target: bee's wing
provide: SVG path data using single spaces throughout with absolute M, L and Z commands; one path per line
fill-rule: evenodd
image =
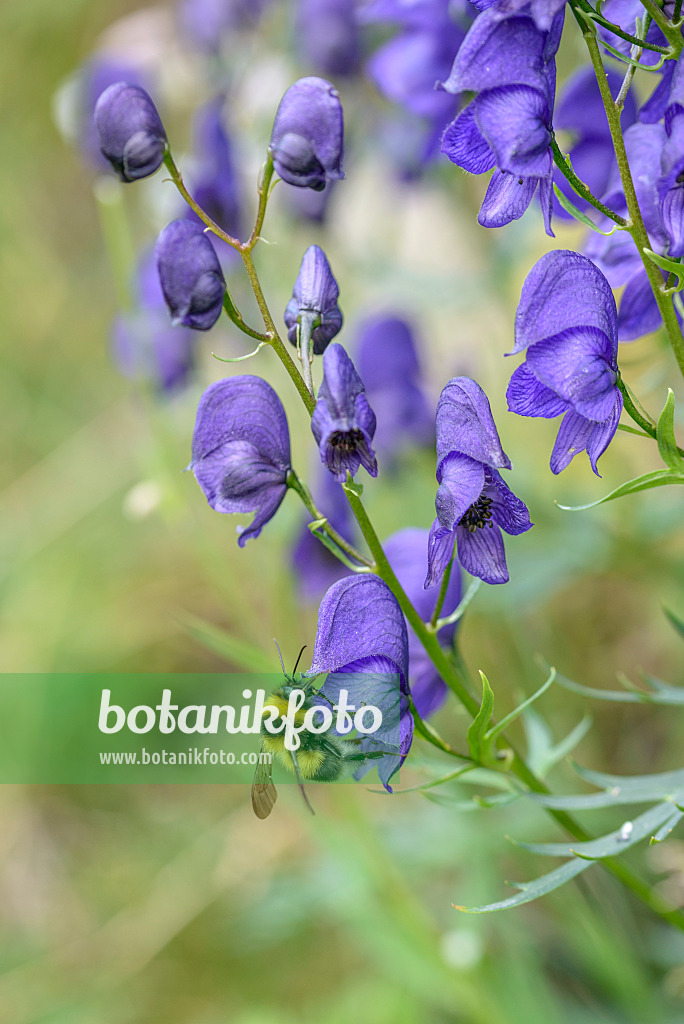
M 290 752 L 293 762 L 295 773 L 297 777 L 299 787 L 301 791 L 304 802 L 311 813 L 315 815 L 315 812 L 307 796 L 304 785 L 303 778 L 295 750 L 291 750 Z
M 270 760 L 260 761 L 256 769 L 251 790 L 252 807 L 256 816 L 262 820 L 269 816 L 277 800 L 277 791 L 272 779 L 272 765 Z

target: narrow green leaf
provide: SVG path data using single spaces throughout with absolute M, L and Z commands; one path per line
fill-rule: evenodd
M 592 861 L 573 858 L 565 863 L 555 870 L 528 883 L 510 883 L 520 890 L 516 895 L 502 901 L 481 906 L 471 907 L 453 905 L 456 909 L 466 913 L 486 913 L 516 907 L 544 896 L 558 888 L 591 866 Z
M 668 706 L 680 706 L 684 704 L 684 689 L 670 686 L 646 674 L 642 674 L 645 683 L 652 687 L 652 692 L 638 689 L 623 676 L 619 678 L 628 689 L 624 691 L 602 690 L 591 688 L 560 675 L 557 677 L 559 685 L 565 689 L 595 699 L 602 700 L 607 702 L 653 704 Z
M 657 831 L 652 836 L 650 840 L 651 845 L 661 842 L 669 836 L 675 827 L 684 816 L 684 810 L 677 809 Z
M 483 688 L 483 694 L 480 708 L 467 731 L 467 740 L 470 753 L 474 760 L 481 763 L 485 761 L 489 752 L 489 746 L 486 742 L 486 735 L 488 726 L 491 719 L 494 703 L 494 696 L 487 678 L 480 670 Z
M 527 741 L 527 762 L 532 771 L 540 778 L 544 778 L 552 768 L 567 756 L 581 741 L 591 727 L 592 719 L 590 715 L 586 714 L 567 736 L 554 745 L 552 741 L 552 735 L 548 727 L 539 714 L 532 707 L 525 710 L 524 719 Z
M 246 671 L 274 673 L 278 671 L 273 658 L 260 649 L 249 643 L 197 618 L 190 616 L 186 616 L 180 620 L 189 634 L 205 647 L 222 657 L 235 666 Z
M 684 286 L 684 265 L 680 262 L 653 252 L 651 249 L 644 247 L 642 251 L 650 261 L 669 273 L 673 273 L 679 277 L 678 284 L 674 290 L 679 292 Z
M 657 425 L 656 437 L 660 454 L 664 462 L 672 471 L 681 473 L 684 468 L 684 461 L 679 453 L 674 432 L 674 416 L 675 398 L 673 390 L 669 388 L 666 402 L 660 414 Z
M 684 639 L 684 622 L 670 610 L 668 608 L 664 608 L 665 614 L 677 633 Z
M 527 843 L 514 841 L 516 845 L 530 852 L 546 856 L 564 857 L 575 855 L 595 860 L 618 855 L 651 835 L 678 813 L 670 801 L 656 804 L 630 822 L 626 822 L 619 828 L 607 834 L 592 840 L 584 842 L 554 843 Z
M 645 474 L 627 482 L 605 496 L 593 502 L 578 506 L 567 506 L 556 503 L 560 509 L 574 511 L 587 510 L 614 499 L 633 493 L 661 486 L 673 484 L 684 484 L 684 472 L 673 472 L 669 469 L 655 471 Z
M 554 181 L 553 187 L 556 197 L 563 208 L 575 219 L 599 234 L 605 237 L 612 235 L 617 230 L 621 229 L 617 223 L 612 226 L 610 230 L 604 231 L 597 227 L 589 217 L 571 202 Z
M 479 578 L 474 578 L 469 585 L 465 594 L 454 611 L 449 615 L 439 619 L 437 623 L 436 630 L 438 631 L 447 625 L 453 624 L 461 619 L 473 599 L 481 586 L 482 582 Z
M 635 802 L 639 801 L 673 799 L 684 789 L 684 769 L 633 776 L 623 776 L 598 772 L 573 763 L 573 769 L 585 780 L 597 787 L 615 794 L 629 794 Z
M 556 676 L 556 670 L 552 667 L 546 680 L 542 686 L 532 695 L 516 708 L 507 715 L 490 730 L 486 735 L 487 740 L 491 742 L 513 721 L 528 707 L 540 697 L 552 684 Z

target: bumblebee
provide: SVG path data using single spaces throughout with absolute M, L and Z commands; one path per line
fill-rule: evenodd
M 261 752 L 271 755 L 268 759 L 260 759 L 256 769 L 251 792 L 253 810 L 257 817 L 264 819 L 269 816 L 277 799 L 277 792 L 272 777 L 272 762 L 274 757 L 289 771 L 295 775 L 305 803 L 311 813 L 315 813 L 304 788 L 304 780 L 327 782 L 336 781 L 352 773 L 360 763 L 372 758 L 382 757 L 383 753 L 362 753 L 357 750 L 359 741 L 342 739 L 331 730 L 321 733 L 312 733 L 304 729 L 299 733 L 300 744 L 297 751 L 286 749 L 283 732 L 272 734 L 262 722 Z M 312 680 L 296 672 L 304 648 L 302 648 L 291 676 L 284 672 L 285 683 L 271 694 L 265 708 L 276 707 L 280 717 L 273 721 L 278 726 L 286 714 L 291 693 L 295 690 L 304 691 L 305 699 L 295 714 L 295 724 L 302 727 L 306 711 L 318 705 L 314 699 L 319 693 Z

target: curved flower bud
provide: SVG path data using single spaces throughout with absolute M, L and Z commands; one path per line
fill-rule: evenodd
M 192 458 L 190 466 L 211 507 L 221 513 L 256 512 L 252 524 L 240 532 L 238 543 L 242 547 L 249 538 L 258 537 L 263 527 L 275 514 L 287 491 L 287 478 L 290 468 L 290 443 L 287 419 L 280 399 L 268 383 L 256 376 L 246 375 L 223 379 L 209 386 L 200 399 L 192 443 Z
M 387 755 L 379 761 L 378 776 L 390 793 L 389 780 L 400 766 L 409 751 L 413 735 L 413 720 L 410 712 L 408 692 L 408 637 L 403 615 L 394 595 L 380 578 L 370 575 L 346 577 L 334 584 L 325 595 L 320 606 L 311 674 L 330 672 L 321 691 L 327 700 L 336 703 L 342 688 L 348 691 L 350 702 L 358 708 L 362 703 L 373 704 L 382 710 L 383 722 L 380 730 L 362 741 L 362 749 L 366 751 L 384 749 Z M 368 770 L 372 762 L 368 762 L 357 775 Z
M 119 82 L 112 85 L 103 92 L 97 101 L 94 112 L 94 120 L 102 153 L 123 181 L 130 182 L 153 174 L 161 165 L 167 143 L 166 133 L 154 103 L 146 91 L 139 86 L 124 82 Z
M 532 269 L 524 284 L 516 319 L 516 352 L 526 350 L 526 361 L 513 374 L 507 392 L 509 410 L 524 416 L 551 418 L 565 414 L 551 458 L 551 470 L 560 473 L 578 452 L 586 450 L 594 471 L 598 476 L 597 461 L 615 435 L 624 400 L 617 384 L 618 317 L 613 293 L 604 275 L 589 259 L 567 250 L 557 250 L 542 257 Z
M 437 447 L 438 466 L 447 455 L 456 451 L 493 468 L 511 468 L 510 460 L 503 450 L 487 397 L 481 387 L 473 380 L 467 377 L 457 377 L 450 380 L 441 393 L 436 413 Z
M 353 476 L 361 464 L 373 477 L 377 476 L 377 462 L 371 444 L 376 428 L 376 418 L 367 400 L 363 383 L 357 373 L 351 360 L 342 346 L 336 343 L 326 350 L 323 359 L 324 375 L 311 421 L 312 432 L 318 445 L 322 462 L 339 482 L 344 482 L 348 473 Z
M 155 253 L 161 286 L 175 326 L 181 325 L 198 330 L 210 330 L 220 315 L 226 286 L 222 270 L 213 245 L 198 223 L 181 218 L 170 223 L 160 234 L 156 244 Z
M 342 164 L 343 148 L 343 114 L 338 91 L 327 81 L 317 77 L 308 77 L 296 81 L 284 94 L 276 113 L 269 147 L 276 171 L 283 180 L 293 185 L 321 191 L 328 180 L 343 178 Z
M 294 345 L 298 344 L 297 331 L 298 324 L 304 327 L 305 319 L 313 344 L 313 354 L 318 355 L 323 353 L 329 343 L 340 331 L 343 321 L 343 317 L 338 305 L 339 288 L 323 250 L 316 245 L 311 245 L 305 252 L 293 290 L 292 298 L 285 309 L 284 318 L 288 331 L 288 339 Z
M 400 583 L 422 620 L 429 621 L 433 613 L 438 595 L 438 588 L 424 589 L 423 585 L 426 572 L 426 557 L 429 531 L 415 528 L 407 528 L 392 535 L 384 544 L 384 550 Z M 411 626 L 407 623 L 409 652 L 409 678 L 411 694 L 419 714 L 424 718 L 433 713 L 442 705 L 447 693 L 447 687 L 430 659 Z M 442 608 L 442 615 L 446 617 L 455 610 L 461 599 L 462 588 L 460 565 L 455 561 L 452 567 L 446 594 Z M 446 648 L 452 645 L 458 622 L 440 628 L 436 635 L 441 645 Z

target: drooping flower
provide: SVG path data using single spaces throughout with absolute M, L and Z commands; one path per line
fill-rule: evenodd
M 377 762 L 379 778 L 390 793 L 389 781 L 408 754 L 413 736 L 413 721 L 409 707 L 408 672 L 408 637 L 403 615 L 394 595 L 378 576 L 349 576 L 334 584 L 325 595 L 320 606 L 311 674 L 329 673 L 321 689 L 322 695 L 335 705 L 341 689 L 349 691 L 349 701 L 358 708 L 363 702 L 380 708 L 383 718 L 382 728 L 362 741 L 361 749 L 370 752 L 384 749 L 389 752 Z M 357 775 L 369 770 L 373 763 L 369 761 Z
M 167 143 L 165 130 L 155 106 L 147 92 L 139 86 L 124 82 L 119 82 L 112 85 L 101 94 L 95 106 L 94 119 L 102 152 L 123 182 L 131 182 L 153 174 L 162 163 Z
M 442 392 L 437 407 L 437 480 L 439 484 L 435 504 L 437 516 L 430 531 L 428 546 L 428 570 L 425 589 L 439 582 L 453 555 L 456 542 L 459 562 L 469 573 L 491 584 L 506 583 L 509 578 L 501 530 L 513 536 L 527 531 L 532 526 L 526 505 L 510 491 L 498 470 L 511 468 L 511 463 L 502 448 L 486 394 L 476 382 L 465 376 L 451 379 Z
M 367 399 L 363 383 L 347 353 L 341 345 L 334 343 L 327 348 L 323 357 L 323 378 L 311 423 L 313 435 L 318 445 L 322 463 L 339 482 L 345 482 L 348 473 L 353 476 L 361 464 L 374 478 L 378 472 L 375 454 L 371 446 L 376 426 L 376 419 Z
M 526 362 L 513 373 L 507 392 L 509 409 L 519 415 L 552 418 L 564 414 L 551 458 L 551 470 L 560 473 L 578 452 L 586 450 L 594 471 L 598 476 L 597 461 L 615 435 L 624 401 L 617 385 L 617 314 L 614 297 L 608 281 L 598 268 L 587 258 L 568 250 L 557 250 L 542 257 L 527 275 L 516 316 L 516 339 L 514 353 L 526 351 Z
M 471 173 L 480 174 L 495 168 L 478 217 L 479 223 L 487 227 L 500 227 L 523 215 L 535 194 L 539 194 L 546 231 L 552 237 L 551 221 L 553 161 L 551 150 L 553 109 L 555 88 L 555 55 L 560 41 L 563 19 L 562 11 L 553 18 L 548 29 L 540 30 L 527 6 L 517 10 L 497 4 L 482 13 L 475 21 L 457 55 L 451 73 L 441 86 L 450 93 L 477 92 L 476 96 L 444 133 L 442 150 L 450 160 Z
M 288 339 L 293 345 L 297 345 L 298 325 L 303 325 L 306 319 L 313 343 L 313 353 L 319 355 L 323 353 L 330 342 L 340 331 L 343 321 L 343 317 L 338 305 L 339 288 L 323 250 L 316 245 L 311 245 L 305 252 L 293 290 L 292 298 L 285 309 L 284 318 L 288 331 Z
M 438 595 L 438 588 L 424 589 L 427 555 L 428 531 L 415 528 L 407 528 L 392 535 L 383 545 L 387 557 L 402 587 L 423 621 L 429 621 L 433 613 Z M 435 712 L 443 703 L 447 693 L 447 687 L 430 659 L 411 626 L 407 622 L 409 650 L 409 679 L 411 695 L 419 714 L 424 718 Z M 444 618 L 454 611 L 460 602 L 462 589 L 460 566 L 454 561 L 441 613 Z M 451 647 L 458 623 L 453 623 L 442 627 L 436 635 L 442 647 Z
M 181 325 L 198 330 L 210 330 L 220 315 L 226 286 L 223 274 L 215 249 L 199 223 L 181 218 L 170 223 L 160 234 L 156 245 L 155 252 L 161 285 L 174 325 Z
M 325 74 L 336 76 L 352 75 L 358 71 L 361 57 L 361 43 L 355 8 L 355 0 L 298 0 L 296 15 L 296 38 L 301 55 L 318 70 Z
M 194 369 L 196 342 L 196 334 L 187 328 L 174 327 L 170 324 L 153 253 L 148 252 L 140 259 L 136 273 L 135 306 L 133 310 L 117 317 L 113 326 L 112 337 L 113 354 L 118 367 L 125 376 L 133 378 L 141 377 L 152 382 L 159 391 L 169 394 L 183 389 L 187 384 Z
M 248 539 L 258 537 L 263 527 L 275 514 L 287 491 L 287 480 L 290 467 L 290 441 L 287 420 L 282 404 L 274 390 L 262 378 L 247 375 L 223 379 L 209 386 L 200 399 L 192 444 L 192 459 L 190 466 L 211 507 L 221 513 L 255 512 L 252 524 L 240 532 L 238 543 L 242 548 Z
M 199 206 L 222 228 L 234 237 L 240 238 L 242 227 L 240 185 L 233 158 L 232 146 L 225 128 L 224 119 L 225 96 L 219 95 L 202 107 L 195 116 L 195 153 L 198 163 L 192 177 L 192 193 Z M 200 221 L 189 207 L 186 215 L 190 219 Z M 220 239 L 212 234 L 211 239 L 214 245 L 221 245 Z
M 318 77 L 307 77 L 296 81 L 285 93 L 276 112 L 270 143 L 270 148 L 276 172 L 285 182 L 300 187 L 307 187 L 319 191 L 325 187 L 326 181 L 343 178 L 342 164 L 343 152 L 343 113 L 338 91 L 327 81 Z
M 415 336 L 410 324 L 401 317 L 379 315 L 364 320 L 358 330 L 356 348 L 356 362 L 369 399 L 377 417 L 377 428 L 374 441 L 375 449 L 390 461 L 407 445 L 420 446 L 434 443 L 434 417 L 423 389 Z
M 339 579 L 349 574 L 350 570 L 317 539 L 308 528 L 310 516 L 303 523 L 292 552 L 292 565 L 297 576 L 299 592 L 305 601 L 319 600 L 328 588 Z M 311 489 L 316 506 L 338 533 L 349 542 L 354 543 L 354 520 L 342 487 L 328 471 L 319 464 L 316 470 L 316 479 Z

